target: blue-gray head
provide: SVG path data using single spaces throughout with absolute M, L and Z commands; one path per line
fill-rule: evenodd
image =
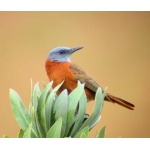
M 77 47 L 73 48 L 65 47 L 56 47 L 58 48 L 53 48 L 55 49 L 51 50 L 48 56 L 48 59 L 52 60 L 50 61 L 65 62 L 70 62 L 70 58 L 71 54 L 78 50 L 79 50 L 84 47 Z

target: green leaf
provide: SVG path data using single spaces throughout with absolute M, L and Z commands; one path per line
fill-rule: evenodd
M 97 118 L 98 119 L 94 121 L 90 128 L 91 129 L 100 121 L 101 117 L 101 115 Z
M 60 138 L 61 136 L 61 132 L 62 122 L 62 118 L 59 118 L 53 125 L 49 130 L 47 134 L 46 138 Z
M 88 126 L 84 128 L 75 135 L 75 138 L 87 138 L 89 133 L 89 127 Z
M 69 97 L 68 113 L 67 128 L 67 133 L 66 131 L 67 135 L 71 127 L 74 122 L 74 117 L 77 106 L 80 99 L 84 91 L 84 84 L 80 84 L 78 81 L 78 86 L 69 94 L 68 99 Z
M 84 134 L 86 133 L 81 133 L 80 137 L 78 138 L 88 138 L 88 135 Z
M 56 93 L 53 93 L 53 90 L 48 97 L 46 103 L 46 107 L 45 105 L 46 113 L 45 111 L 46 115 L 45 113 L 46 119 L 47 130 L 48 128 L 49 130 L 51 123 L 51 119 L 54 119 L 52 117 L 52 113 L 53 101 L 54 103 Z
M 37 133 L 39 138 L 44 138 L 45 136 L 42 128 L 41 127 L 40 122 L 39 124 L 38 114 L 36 112 L 34 115 L 36 127 L 37 129 Z
M 41 95 L 41 93 L 38 83 L 36 83 L 33 90 L 30 104 L 30 114 L 32 118 L 32 132 L 31 136 L 34 137 L 44 137 L 44 133 L 42 131 L 44 130 L 42 130 L 40 125 L 39 123 L 37 109 L 39 98 Z
M 65 90 L 60 93 L 60 94 L 57 98 L 54 105 L 55 120 L 56 120 L 61 117 L 62 117 L 62 128 L 61 137 L 62 137 L 64 136 L 67 122 L 67 118 L 68 104 L 68 99 L 67 90 Z
M 32 94 L 30 105 L 30 113 L 32 120 L 32 132 L 31 137 L 36 137 L 41 136 L 41 133 L 39 133 L 38 128 L 36 122 L 36 117 L 35 117 L 37 114 L 38 98 L 39 99 L 41 93 L 39 88 L 38 83 L 34 86 L 34 88 Z
M 31 113 L 30 111 L 31 115 L 32 121 L 32 128 L 31 137 L 39 137 L 40 135 L 40 133 L 38 131 L 38 127 L 36 126 L 38 126 L 36 122 L 36 120 L 37 110 L 36 112 L 33 106 L 31 109 Z
M 24 105 L 21 100 L 21 99 L 17 93 L 18 92 L 13 91 L 15 90 L 10 89 L 10 98 L 12 110 L 18 123 L 23 130 L 26 130 L 29 126 L 31 122 L 31 117 L 29 113 L 27 111 Z
M 104 138 L 105 137 L 106 127 L 105 125 L 101 130 L 98 136 L 98 138 Z
M 31 138 L 31 129 L 32 125 L 30 125 L 24 132 L 23 138 Z
M 52 108 L 53 110 L 53 103 L 56 98 L 56 93 L 63 83 L 64 81 L 63 82 L 56 86 L 50 93 L 47 99 L 45 108 L 46 110 L 46 116 L 45 114 L 46 118 L 46 123 L 48 131 L 52 123 L 52 120 L 56 119 L 54 117 L 53 119 L 53 114 L 52 114 L 53 112 Z
M 103 96 L 101 88 L 98 88 L 97 93 L 96 91 L 95 104 L 94 109 L 92 115 L 91 113 L 91 117 L 90 115 L 89 117 L 83 124 L 80 130 L 86 127 L 87 126 L 89 126 L 90 130 L 93 126 L 93 124 L 94 126 L 96 121 L 100 119 L 100 115 L 103 107 L 103 104 L 104 96 Z
M 18 137 L 29 138 L 34 138 L 36 137 L 43 138 L 47 137 L 48 138 L 75 137 L 76 138 L 87 138 L 89 133 L 90 129 L 94 127 L 100 119 L 101 113 L 103 106 L 103 100 L 105 96 L 105 91 L 102 95 L 102 90 L 99 88 L 96 93 L 95 99 L 95 103 L 93 111 L 91 115 L 85 121 L 85 116 L 87 104 L 87 100 L 86 95 L 84 89 L 84 85 L 79 82 L 77 87 L 68 95 L 66 89 L 57 96 L 56 93 L 63 83 L 63 82 L 57 86 L 52 90 L 52 82 L 50 82 L 41 92 L 37 82 L 32 91 L 32 82 L 31 85 L 31 100 L 29 108 L 29 114 L 19 96 L 16 92 L 10 89 L 10 99 L 12 107 L 15 117 L 21 128 Z M 105 137 L 105 126 L 96 137 Z
M 23 138 L 24 132 L 24 130 L 20 129 L 18 136 L 18 138 Z
M 44 136 L 46 136 L 46 134 L 48 130 L 46 124 L 46 116 L 45 112 L 46 114 L 45 105 L 47 96 L 50 89 L 52 85 L 52 82 L 50 82 L 44 89 L 42 92 L 38 102 L 38 106 L 37 109 L 39 122 L 41 126 Z
M 34 87 L 33 91 L 31 95 L 32 95 L 31 97 L 30 108 L 30 112 L 33 106 L 35 110 L 37 110 L 38 100 L 41 94 L 38 84 L 37 82 Z
M 71 137 L 72 137 L 76 134 L 74 133 L 78 133 L 77 132 L 80 128 L 81 127 L 85 116 L 87 104 L 87 99 L 85 93 L 86 92 L 83 92 L 81 97 L 79 101 L 79 109 L 76 119 L 76 121 L 71 133 Z

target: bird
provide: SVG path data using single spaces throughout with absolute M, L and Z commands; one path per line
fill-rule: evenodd
M 99 87 L 104 91 L 103 89 L 93 78 L 86 74 L 86 72 L 79 66 L 73 63 L 72 63 L 70 58 L 73 53 L 84 48 L 81 46 L 75 47 L 73 48 L 61 46 L 62 47 L 57 47 L 51 50 L 49 53 L 45 62 L 45 67 L 47 75 L 49 79 L 49 81 L 53 81 L 53 83 L 52 88 L 56 87 L 59 84 L 63 82 L 63 83 L 57 92 L 58 96 L 64 89 L 67 89 L 68 93 L 69 93 L 74 90 L 77 86 L 78 81 L 85 84 L 84 87 L 87 99 L 88 102 L 94 100 L 96 92 Z M 135 105 L 123 99 L 112 95 L 108 93 L 106 93 L 104 100 L 107 101 L 114 103 L 116 103 L 122 106 L 131 110 L 134 110 Z

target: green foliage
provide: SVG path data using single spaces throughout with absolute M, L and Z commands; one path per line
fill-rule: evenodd
M 52 126 L 49 130 L 46 136 L 48 138 L 60 138 L 61 136 L 62 120 L 62 118 L 59 118 Z
M 75 138 L 87 138 L 88 136 L 89 131 L 89 127 L 88 126 L 84 128 L 78 132 L 77 133 L 75 136 Z
M 105 125 L 101 130 L 99 134 L 96 136 L 99 138 L 104 138 L 105 137 L 106 127 Z
M 105 95 L 100 88 L 96 91 L 95 104 L 93 111 L 91 115 L 87 117 L 86 113 L 87 101 L 86 95 L 84 89 L 84 85 L 79 82 L 77 87 L 68 95 L 67 90 L 62 91 L 58 97 L 56 93 L 63 83 L 63 82 L 59 85 L 52 89 L 53 82 L 51 82 L 44 87 L 43 91 L 41 91 L 37 83 L 32 90 L 32 83 L 31 86 L 31 99 L 28 112 L 18 94 L 14 90 L 10 89 L 10 99 L 12 110 L 17 121 L 21 129 L 18 135 L 18 138 L 61 138 L 65 137 L 80 138 L 87 138 L 91 129 L 97 124 L 100 119 L 101 113 L 103 106 L 103 100 Z M 105 136 L 105 126 L 96 137 L 101 138 Z M 7 137 L 6 135 L 3 137 Z
M 31 123 L 31 118 L 30 114 L 29 114 L 21 100 L 21 98 L 19 96 L 14 90 L 10 89 L 10 96 L 12 109 L 16 119 L 20 126 L 23 130 L 26 130 Z

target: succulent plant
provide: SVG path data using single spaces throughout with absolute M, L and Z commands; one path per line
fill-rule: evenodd
M 95 103 L 92 114 L 87 116 L 86 112 L 87 104 L 87 100 L 86 95 L 84 91 L 84 85 L 79 82 L 77 87 L 68 95 L 67 90 L 62 91 L 59 95 L 56 94 L 58 89 L 60 88 L 63 83 L 60 84 L 53 89 L 52 86 L 53 82 L 51 82 L 44 87 L 42 91 L 41 91 L 37 82 L 32 89 L 32 81 L 31 83 L 31 100 L 29 106 L 29 112 L 26 108 L 17 92 L 10 88 L 10 99 L 12 110 L 17 121 L 21 129 L 19 130 L 18 138 L 63 138 L 67 137 L 74 138 L 87 138 L 91 129 L 97 124 L 100 119 L 103 106 L 103 101 L 105 96 L 105 92 L 104 92 L 99 88 L 96 93 L 95 99 Z M 99 133 L 94 137 L 100 137 L 100 138 L 105 136 L 105 127 L 103 127 Z M 6 137 L 8 136 L 3 136 Z

